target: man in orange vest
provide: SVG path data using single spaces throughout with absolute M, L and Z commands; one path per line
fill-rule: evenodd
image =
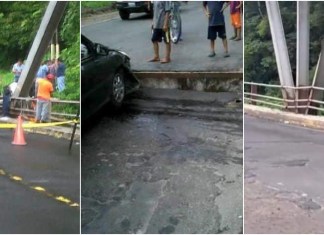
M 45 78 L 38 79 L 36 82 L 37 106 L 36 104 L 36 122 L 40 122 L 45 123 L 43 122 L 48 122 L 49 118 L 49 112 L 50 100 L 53 90 L 54 92 L 52 81 L 55 77 L 51 74 L 47 74 Z

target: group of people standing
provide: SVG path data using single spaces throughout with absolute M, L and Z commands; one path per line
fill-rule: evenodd
M 218 36 L 222 41 L 224 49 L 224 57 L 229 57 L 227 38 L 226 34 L 225 21 L 223 11 L 230 5 L 231 24 L 232 23 L 234 34 L 229 40 L 240 41 L 241 39 L 241 23 L 242 1 L 203 1 L 203 7 L 205 14 L 208 18 L 208 30 L 207 39 L 210 40 L 210 52 L 208 57 L 213 57 L 216 55 L 215 50 L 215 41 Z M 153 48 L 154 54 L 153 58 L 148 61 L 153 62 L 169 63 L 171 60 L 171 43 L 168 39 L 170 38 L 169 25 L 169 20 L 171 8 L 171 1 L 155 1 L 154 4 L 153 20 L 152 27 L 153 31 L 151 40 L 153 44 Z M 159 47 L 158 43 L 162 41 L 163 38 L 166 46 L 164 59 L 160 59 L 159 51 Z
M 65 65 L 62 60 L 59 58 L 55 60 L 46 60 L 42 63 L 37 72 L 34 80 L 34 84 L 30 91 L 30 97 L 37 97 L 36 112 L 36 117 L 35 115 L 36 122 L 46 122 L 49 120 L 50 100 L 54 91 L 54 85 L 58 92 L 62 92 L 65 88 Z M 14 81 L 10 85 L 5 87 L 4 92 L 4 101 L 3 110 L 4 116 L 9 116 L 10 97 L 14 92 L 20 77 L 25 66 L 20 58 L 13 66 L 12 71 L 14 75 Z
M 36 81 L 41 78 L 46 78 L 46 75 L 51 74 L 56 78 L 55 84 L 56 88 L 57 91 L 62 92 L 65 88 L 65 65 L 62 60 L 59 58 L 54 60 L 46 60 L 42 63 L 37 72 L 35 77 L 35 81 Z M 19 59 L 13 66 L 12 71 L 14 74 L 14 82 L 16 82 L 17 83 L 20 77 L 25 65 L 23 63 L 21 59 Z

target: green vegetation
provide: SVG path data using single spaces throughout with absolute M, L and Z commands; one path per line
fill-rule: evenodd
M 255 2 L 249 1 L 244 3 L 244 37 L 244 77 L 245 81 L 249 81 L 268 84 L 280 84 L 270 30 L 265 2 Z M 324 6 L 324 2 L 310 2 L 310 79 L 312 81 L 319 54 L 321 50 L 320 45 L 321 40 L 324 34 L 324 19 L 322 16 L 321 10 Z M 291 66 L 294 80 L 296 75 L 296 20 L 297 6 L 296 2 L 280 1 L 279 3 L 286 39 Z M 258 94 L 268 95 L 274 97 L 281 97 L 281 91 L 277 88 L 258 88 Z M 245 91 L 250 92 L 250 86 L 245 85 Z M 273 103 L 279 103 L 275 101 L 270 101 Z
M 268 21 L 266 7 L 264 2 L 245 2 L 244 5 L 245 23 L 244 27 L 245 33 L 244 58 L 244 73 L 245 81 L 250 81 L 270 84 L 271 83 L 278 84 L 279 80 L 272 42 L 269 23 Z M 311 80 L 314 73 L 314 69 L 316 65 L 320 51 L 320 42 L 324 33 L 324 28 L 322 27 L 324 23 L 324 19 L 322 16 L 321 10 L 324 6 L 324 2 L 310 2 L 310 53 L 310 78 Z M 285 33 L 293 75 L 295 78 L 296 70 L 296 2 L 287 2 L 283 1 L 279 3 Z
M 67 69 L 65 77 L 66 89 L 61 93 L 56 95 L 57 98 L 68 100 L 80 100 L 80 7 L 79 2 L 69 2 L 64 17 L 62 21 L 60 33 L 61 38 L 65 46 L 61 52 L 60 57 L 63 59 Z
M 12 82 L 13 78 L 11 71 L 13 65 L 19 58 L 26 59 L 30 48 L 32 44 L 46 9 L 48 2 L 36 1 L 38 2 L 28 1 L 23 2 L 4 2 L 0 4 L 0 35 L 0 46 L 1 50 L 0 57 L 0 88 Z M 57 92 L 54 96 L 60 99 L 69 100 L 79 100 L 80 92 L 80 44 L 80 8 L 79 2 L 69 2 L 66 9 L 63 17 L 58 28 L 60 45 L 60 56 L 63 60 L 66 66 L 66 90 L 59 94 Z M 49 59 L 46 55 L 43 59 Z
M 7 85 L 8 85 L 13 82 L 14 77 L 13 74 L 13 73 L 7 71 L 1 70 L 0 71 L 0 94 L 2 94 L 3 90 L 3 88 Z

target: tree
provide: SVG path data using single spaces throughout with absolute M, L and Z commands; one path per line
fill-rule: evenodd
M 33 38 L 36 34 L 43 15 L 45 12 L 47 4 L 46 2 L 1 2 L 0 7 L 0 48 L 2 49 L 0 55 L 0 60 L 1 68 L 7 68 L 11 67 L 14 62 L 19 58 L 25 58 L 31 45 Z
M 2 49 L 0 55 L 0 61 L 1 69 L 11 70 L 12 65 L 20 58 L 25 59 L 27 56 L 46 10 L 48 2 L 18 1 L 20 2 L 2 2 L 0 5 L 0 48 Z M 60 56 L 64 61 L 67 67 L 66 74 L 66 90 L 59 94 L 54 95 L 62 99 L 79 100 L 80 92 L 80 81 L 79 83 L 80 74 L 79 70 L 80 58 L 80 2 L 69 2 L 59 26 L 58 30 L 60 38 L 60 45 L 61 51 Z
M 66 75 L 66 89 L 60 94 L 55 94 L 62 99 L 75 100 L 79 100 L 80 94 L 80 29 L 80 2 L 69 2 L 64 17 L 60 26 L 60 34 L 64 48 L 61 53 L 60 57 L 63 58 L 65 64 L 67 68 Z
M 244 6 L 245 12 L 245 35 L 244 56 L 245 80 L 264 83 L 279 83 L 279 80 L 270 31 L 265 2 L 245 2 Z M 284 28 L 290 61 L 293 73 L 293 77 L 295 77 L 296 65 L 296 17 L 297 9 L 296 2 L 279 2 L 280 9 Z M 320 43 L 324 30 L 322 26 L 324 22 L 321 11 L 324 4 L 323 2 L 310 2 L 310 56 L 310 71 L 314 70 L 320 51 Z

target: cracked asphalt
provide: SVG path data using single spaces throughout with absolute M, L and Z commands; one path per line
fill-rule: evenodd
M 324 190 L 322 180 L 324 176 L 323 170 L 324 164 L 323 154 L 324 150 L 324 132 L 256 118 L 246 115 L 244 121 L 244 128 L 245 132 L 244 139 L 245 144 L 244 149 L 244 154 L 245 158 L 244 165 L 245 170 L 244 181 L 244 211 L 245 215 L 244 228 L 245 233 L 324 233 Z
M 73 234 L 80 233 L 80 209 L 79 205 L 80 197 L 80 145 L 73 144 L 71 153 L 69 151 L 69 140 L 54 138 L 49 136 L 36 134 L 25 132 L 26 146 L 20 146 L 12 145 L 13 131 L 8 129 L 0 129 L 0 205 L 1 209 L 0 214 L 0 234 Z
M 82 191 L 81 195 L 82 205 L 81 233 L 239 233 L 243 233 L 243 185 L 242 176 L 243 170 L 242 127 L 242 105 L 226 106 L 236 95 L 223 95 L 228 99 L 206 104 L 181 100 L 172 101 L 159 97 L 147 99 L 140 97 L 134 98 L 127 102 L 123 110 L 114 113 L 107 109 L 92 119 L 86 131 L 83 130 L 82 141 Z M 207 106 L 195 115 L 192 110 L 203 106 Z M 190 97 L 199 97 L 200 92 L 193 92 Z M 224 118 L 227 110 L 229 119 Z M 231 118 L 235 114 L 237 119 Z M 219 112 L 220 119 L 216 117 Z M 223 108 L 222 112 L 218 111 Z

